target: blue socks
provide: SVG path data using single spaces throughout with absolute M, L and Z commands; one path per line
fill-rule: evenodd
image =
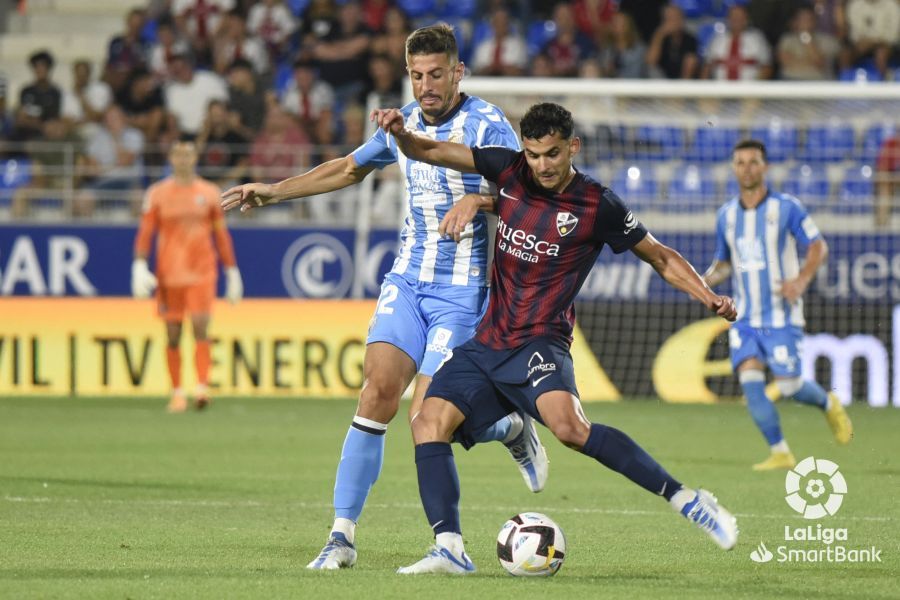
M 461 533 L 459 514 L 460 487 L 454 459 L 450 444 L 442 442 L 429 442 L 415 446 L 415 457 L 420 497 L 429 523 L 435 535 L 442 533 Z
M 804 381 L 800 389 L 791 395 L 791 399 L 804 404 L 816 406 L 823 409 L 827 408 L 828 398 L 827 393 L 818 383 L 811 381 Z
M 383 464 L 385 433 L 388 426 L 356 415 L 345 439 L 340 462 L 338 467 L 334 491 L 334 506 L 336 518 L 345 518 L 357 523 L 370 489 L 378 478 Z
M 595 459 L 605 466 L 623 475 L 643 488 L 668 500 L 683 486 L 664 470 L 654 459 L 626 434 L 614 428 L 593 423 L 588 439 L 580 452 Z
M 763 371 L 753 370 L 747 370 L 739 373 L 739 380 L 747 401 L 747 406 L 752 418 L 770 446 L 774 446 L 783 440 L 779 416 L 775 407 L 765 393 L 765 377 Z

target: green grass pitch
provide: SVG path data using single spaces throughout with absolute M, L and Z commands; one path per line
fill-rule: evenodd
M 784 501 L 784 473 L 751 473 L 750 464 L 764 457 L 765 447 L 742 405 L 672 406 L 648 400 L 586 406 L 588 417 L 626 430 L 685 484 L 707 486 L 737 515 L 742 536 L 735 550 L 726 554 L 658 499 L 587 458 L 565 448 L 541 430 L 551 458 L 550 483 L 542 494 L 531 495 L 499 443 L 456 452 L 463 492 L 461 511 L 467 548 L 479 571 L 471 577 L 398 576 L 394 569 L 419 559 L 432 540 L 418 498 L 410 435 L 402 414 L 388 430 L 386 463 L 357 530 L 359 562 L 351 571 L 320 573 L 304 569 L 321 547 L 330 528 L 333 478 L 340 448 L 355 405 L 351 400 L 220 399 L 203 414 L 166 415 L 161 401 L 126 399 L 79 400 L 0 398 L 0 598 L 528 598 L 897 598 L 900 575 L 900 410 L 853 407 L 857 437 L 849 447 L 836 447 L 820 413 L 794 404 L 780 407 L 784 429 L 798 459 L 810 455 L 837 462 L 849 488 L 838 514 L 818 522 L 803 521 Z M 520 579 L 507 576 L 495 559 L 495 536 L 505 519 L 524 510 L 544 511 L 568 534 L 569 554 L 558 576 L 548 579 Z M 881 563 L 854 564 L 751 562 L 750 553 L 762 541 L 771 549 L 784 543 L 784 529 L 812 524 L 848 529 L 847 548 L 881 548 Z M 825 548 L 821 542 L 789 542 L 797 549 Z

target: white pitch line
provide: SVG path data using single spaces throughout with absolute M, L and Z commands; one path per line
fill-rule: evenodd
M 300 502 L 275 503 L 250 500 L 229 501 L 193 499 L 186 500 L 166 499 L 157 500 L 143 499 L 131 500 L 105 499 L 89 500 L 74 498 L 28 497 L 7 495 L 3 497 L 4 501 L 12 503 L 52 503 L 122 505 L 215 507 L 232 508 L 256 508 L 292 507 L 312 509 L 331 509 L 333 504 Z M 626 516 L 652 516 L 672 513 L 668 511 L 661 511 L 548 506 L 529 507 L 530 511 L 554 513 L 593 514 L 604 514 Z M 366 503 L 368 508 L 391 510 L 396 509 L 414 510 L 422 508 L 420 503 Z M 777 520 L 794 519 L 805 521 L 802 517 L 790 515 L 735 513 L 736 518 L 761 519 Z M 891 517 L 861 515 L 859 516 L 841 516 L 841 520 L 858 521 L 889 522 L 896 520 Z M 496 506 L 462 505 L 462 511 L 489 512 L 496 512 L 500 510 Z

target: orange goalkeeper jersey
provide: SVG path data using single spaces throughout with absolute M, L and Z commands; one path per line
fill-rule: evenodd
M 170 287 L 189 286 L 208 282 L 217 276 L 216 248 L 223 265 L 227 267 L 236 265 L 231 239 L 226 229 L 224 215 L 220 205 L 220 191 L 216 185 L 199 177 L 186 186 L 178 183 L 170 177 L 151 186 L 146 193 L 142 217 L 135 244 L 135 254 L 148 256 L 154 233 L 158 233 L 156 253 L 156 272 L 160 285 Z

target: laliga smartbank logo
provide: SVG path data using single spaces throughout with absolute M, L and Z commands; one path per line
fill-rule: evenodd
M 821 522 L 803 527 L 784 526 L 783 535 L 784 544 L 770 550 L 763 541 L 750 554 L 751 560 L 758 563 L 767 563 L 774 560 L 779 563 L 840 563 L 881 562 L 881 550 L 872 546 L 861 548 L 839 543 L 849 541 L 848 529 L 841 527 L 826 527 Z M 785 499 L 789 507 L 805 519 L 812 520 L 831 518 L 838 512 L 848 491 L 847 483 L 837 464 L 832 461 L 810 456 L 799 462 L 785 477 Z

